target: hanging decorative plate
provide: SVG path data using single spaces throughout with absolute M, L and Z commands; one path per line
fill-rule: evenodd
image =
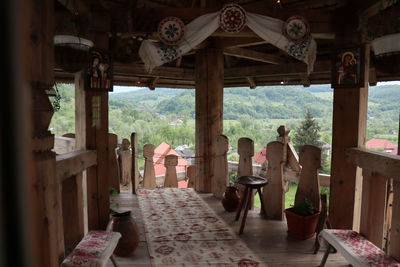
M 284 23 L 283 28 L 283 35 L 291 41 L 296 42 L 300 42 L 306 39 L 310 34 L 310 27 L 308 22 L 304 17 L 298 16 L 292 16 Z
M 240 6 L 236 4 L 227 4 L 221 9 L 220 14 L 219 21 L 219 25 L 225 32 L 236 33 L 242 31 L 246 25 L 246 13 L 244 9 Z
M 183 39 L 185 32 L 185 26 L 183 22 L 179 18 L 175 17 L 166 17 L 159 23 L 158 28 L 158 35 L 161 41 L 166 44 L 169 45 L 176 45 Z

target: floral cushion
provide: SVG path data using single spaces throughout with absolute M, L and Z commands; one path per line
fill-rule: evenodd
M 67 258 L 63 261 L 62 266 L 76 266 L 99 267 L 106 267 L 107 261 L 113 253 L 114 250 L 121 236 L 121 234 L 117 232 L 99 231 L 89 231 Z
M 389 256 L 385 254 L 385 252 L 376 246 L 371 242 L 357 232 L 350 230 L 345 230 L 325 229 L 320 234 L 326 241 L 338 250 L 353 266 L 384 267 L 400 267 L 400 263 L 399 263 Z

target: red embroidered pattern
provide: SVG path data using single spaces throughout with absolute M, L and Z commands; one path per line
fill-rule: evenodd
M 93 261 L 99 260 L 104 252 L 109 246 L 111 241 L 115 235 L 120 233 L 109 232 L 103 231 L 91 231 L 85 236 L 73 251 L 63 262 L 63 266 L 79 266 L 86 265 Z
M 354 231 L 350 230 L 332 230 L 331 232 L 353 253 L 359 257 L 363 261 L 371 266 L 376 267 L 400 267 L 400 263 L 398 263 L 369 241 L 364 237 L 358 233 Z

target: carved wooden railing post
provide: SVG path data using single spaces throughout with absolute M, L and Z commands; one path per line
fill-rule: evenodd
M 196 166 L 194 165 L 192 165 L 187 168 L 187 176 L 189 179 L 188 184 L 188 188 L 195 188 L 196 178 Z
M 153 159 L 155 147 L 151 144 L 146 144 L 143 149 L 143 155 L 145 159 L 145 165 L 143 183 L 143 187 L 146 188 L 155 188 L 156 186 L 155 170 L 154 167 Z
M 126 185 L 128 185 L 131 179 L 132 161 L 130 147 L 130 143 L 128 139 L 124 139 L 123 138 L 121 147 L 118 153 L 118 160 L 120 168 L 120 180 L 121 184 Z
M 400 261 L 400 207 L 400 179 L 398 179 L 393 181 L 393 205 L 391 222 L 390 241 L 389 247 L 388 251 L 390 256 L 391 256 L 399 261 Z
M 115 134 L 109 133 L 108 137 L 109 149 L 109 179 L 110 187 L 116 189 L 119 193 L 120 191 L 120 187 L 119 176 L 120 178 L 119 171 L 119 166 L 117 156 L 116 149 L 118 146 L 118 136 Z
M 264 188 L 263 198 L 263 202 L 265 209 L 266 214 L 265 216 L 270 219 L 283 220 L 283 213 L 285 202 L 285 195 L 283 171 L 283 157 L 284 143 L 277 141 L 272 142 L 268 143 L 267 148 L 267 157 L 269 162 L 268 167 L 267 174 L 268 184 Z
M 137 135 L 136 133 L 132 133 L 131 136 L 131 140 L 132 164 L 131 177 L 132 189 L 132 193 L 135 194 L 137 189 L 138 189 L 139 183 L 139 177 L 140 175 L 139 170 L 137 157 L 138 153 L 137 139 Z
M 252 157 L 254 156 L 254 143 L 252 139 L 243 137 L 238 140 L 238 147 L 239 161 L 237 175 L 238 178 L 242 176 L 249 176 L 253 175 Z M 252 209 L 254 205 L 254 189 L 252 195 L 251 193 L 250 209 Z M 243 196 L 244 186 L 240 185 L 238 185 L 242 198 Z
M 212 188 L 213 195 L 218 198 L 222 198 L 224 192 L 229 183 L 228 173 L 228 169 L 227 154 L 229 147 L 229 143 L 228 138 L 224 135 L 218 135 L 215 140 L 215 153 L 216 153 L 213 166 Z
M 302 167 L 299 181 L 298 186 L 295 197 L 295 205 L 301 204 L 304 200 L 304 198 L 308 198 L 314 205 L 315 209 L 320 210 L 320 187 L 318 175 L 318 170 L 321 166 L 321 149 L 317 147 L 309 145 L 306 145 L 301 148 L 300 155 L 300 164 Z
M 166 166 L 166 173 L 165 178 L 164 187 L 172 187 L 177 188 L 178 186 L 177 178 L 176 167 L 178 164 L 178 157 L 175 155 L 167 155 L 165 158 L 164 163 L 165 168 Z
M 384 176 L 377 173 L 374 173 L 364 168 L 362 173 L 363 177 L 362 190 L 361 211 L 360 231 L 366 238 L 377 246 L 383 249 L 384 241 L 384 231 L 386 207 L 387 185 L 387 178 Z

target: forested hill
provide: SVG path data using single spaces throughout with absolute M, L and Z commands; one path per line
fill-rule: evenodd
M 333 92 L 329 85 L 320 85 L 307 88 L 299 86 L 284 86 L 258 87 L 254 90 L 247 88 L 228 88 L 224 89 L 224 119 L 231 120 L 236 120 L 242 115 L 248 115 L 255 119 L 275 119 L 302 118 L 307 107 L 311 108 L 314 117 L 321 118 L 331 116 L 332 108 L 332 100 Z M 185 117 L 194 118 L 195 106 L 194 90 L 170 89 L 164 89 L 160 88 L 153 91 L 144 89 L 123 93 L 115 93 L 110 95 L 110 105 L 120 105 L 128 102 L 138 109 L 165 115 L 174 115 L 177 117 Z M 400 85 L 387 85 L 383 86 L 370 87 L 369 100 L 369 116 L 374 117 L 385 117 L 389 116 L 394 119 L 398 118 L 398 114 L 400 105 Z

